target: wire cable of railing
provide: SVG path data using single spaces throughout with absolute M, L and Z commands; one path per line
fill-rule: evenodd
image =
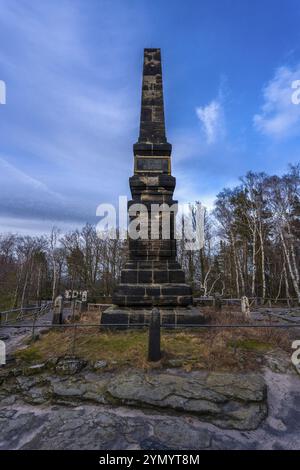
M 161 324 L 161 328 L 177 328 L 175 329 L 184 328 L 236 328 L 300 328 L 300 323 L 286 324 L 218 324 L 176 324 L 178 325 L 170 324 Z M 150 324 L 140 323 L 130 323 L 132 324 L 124 323 L 117 323 L 94 324 L 80 323 L 58 324 L 45 324 L 47 323 L 41 325 L 37 324 L 34 325 L 35 328 L 46 328 L 50 329 L 65 328 L 83 328 L 90 327 L 107 328 L 105 327 L 123 328 L 148 327 Z M 29 328 L 33 326 L 33 324 L 26 325 L 6 324 L 4 325 L 0 325 L 0 328 Z

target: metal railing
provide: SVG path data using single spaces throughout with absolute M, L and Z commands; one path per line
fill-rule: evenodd
M 95 312 L 100 312 L 103 308 L 107 308 L 113 304 L 110 303 L 88 303 L 87 306 L 87 311 L 90 312 L 97 311 Z
M 297 297 L 283 298 L 268 297 L 264 298 L 258 297 L 248 297 L 249 302 L 251 306 L 272 307 L 272 305 L 277 306 L 284 303 L 288 307 L 295 306 L 299 305 L 299 301 Z M 211 295 L 204 297 L 194 297 L 194 302 L 197 304 L 206 303 L 210 303 L 213 305 L 215 297 Z M 219 297 L 223 305 L 239 305 L 241 302 L 241 298 L 229 298 Z
M 72 335 L 70 344 L 66 351 L 61 355 L 66 356 L 75 356 L 76 347 L 76 343 L 80 336 L 80 331 L 84 330 L 88 328 L 95 329 L 95 328 L 99 331 L 122 331 L 126 333 L 132 330 L 148 331 L 150 326 L 150 317 L 148 323 L 133 323 L 135 324 L 123 323 L 118 324 L 112 323 L 108 323 L 104 325 L 97 323 L 70 323 L 51 325 L 39 324 L 34 321 L 31 325 L 26 326 L 28 329 L 28 335 L 33 340 L 37 339 L 36 331 L 41 329 L 49 331 L 60 331 L 71 330 Z M 227 324 L 175 324 L 161 323 L 160 328 L 163 330 L 174 330 L 172 331 L 189 330 L 198 331 L 206 329 L 213 329 L 217 330 L 224 329 L 269 329 L 284 330 L 294 328 L 298 328 L 300 331 L 300 324 L 283 323 L 265 324 L 249 324 L 245 323 Z M 14 324 L 0 325 L 0 334 L 3 327 L 15 329 L 22 328 L 25 326 Z
M 47 302 L 39 306 L 22 307 L 5 311 L 0 312 L 0 326 L 6 326 L 10 322 L 16 323 L 25 319 L 33 317 L 34 320 L 48 312 L 52 306 L 52 302 Z
M 107 332 L 121 331 L 125 334 L 133 330 L 140 330 L 141 332 L 150 331 L 150 316 L 144 323 L 110 323 L 102 324 L 93 322 L 87 323 L 74 322 L 61 324 L 43 323 L 38 322 L 39 315 L 35 314 L 31 323 L 23 325 L 16 322 L 3 324 L 0 324 L 0 335 L 2 330 L 9 329 L 23 329 L 28 340 L 34 341 L 39 338 L 39 332 L 43 330 L 46 332 L 54 331 L 61 332 L 71 332 L 62 340 L 65 345 L 64 349 L 59 355 L 66 357 L 70 356 L 75 357 L 81 336 L 86 337 L 85 333 L 89 331 L 88 329 Z M 200 324 L 180 323 L 164 323 L 161 317 L 161 322 L 160 329 L 166 331 L 189 331 L 193 332 L 207 330 L 229 330 L 240 329 L 249 330 L 253 329 L 282 330 L 291 331 L 292 328 L 300 330 L 300 323 L 279 323 L 265 322 L 261 324 L 253 323 L 234 323 L 230 324 L 206 323 Z M 51 357 L 56 358 L 56 351 L 52 351 Z M 46 310 L 46 305 L 39 310 L 42 312 Z M 101 354 L 99 350 L 99 358 L 101 358 Z

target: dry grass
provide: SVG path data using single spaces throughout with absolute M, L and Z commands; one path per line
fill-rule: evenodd
M 290 346 L 288 335 L 284 330 L 239 328 L 233 329 L 162 330 L 162 342 L 163 358 L 158 364 L 148 364 L 147 359 L 148 330 L 101 331 L 97 328 L 78 327 L 75 336 L 72 327 L 64 330 L 53 330 L 26 348 L 17 352 L 17 356 L 20 361 L 29 363 L 41 361 L 60 356 L 74 354 L 89 361 L 106 360 L 109 368 L 116 368 L 131 367 L 145 369 L 153 367 L 161 367 L 180 366 L 187 370 L 197 369 L 214 370 L 227 370 L 234 371 L 259 369 L 263 363 L 263 357 L 268 351 L 276 349 L 289 350 Z M 206 312 L 207 320 L 214 324 L 242 324 L 246 321 L 237 312 L 227 311 L 216 314 L 208 308 Z M 95 323 L 95 318 L 84 316 L 83 323 Z
M 100 325 L 100 319 L 101 315 L 99 311 L 90 311 L 82 314 L 80 320 L 81 323 L 98 325 L 99 323 Z

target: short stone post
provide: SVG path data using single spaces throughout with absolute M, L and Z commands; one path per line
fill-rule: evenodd
M 251 317 L 250 313 L 250 309 L 249 300 L 247 296 L 242 296 L 241 301 L 241 307 L 242 313 L 246 319 L 250 319 Z
M 0 368 L 3 364 L 4 367 L 6 364 L 6 346 L 4 342 L 4 341 L 1 340 L 0 343 Z
M 63 297 L 64 296 L 60 295 L 58 296 L 57 296 L 54 302 L 54 308 L 52 324 L 62 324 L 63 322 Z
M 148 355 L 148 361 L 155 362 L 161 359 L 160 336 L 160 312 L 158 308 L 153 308 L 151 314 L 151 318 L 149 328 L 149 332 Z
M 80 314 L 85 313 L 87 310 L 87 291 L 83 291 L 82 293 L 82 297 L 80 307 Z

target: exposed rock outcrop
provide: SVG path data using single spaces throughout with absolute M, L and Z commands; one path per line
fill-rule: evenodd
M 200 417 L 204 421 L 213 423 L 223 428 L 231 429 L 256 429 L 267 414 L 267 397 L 266 388 L 263 378 L 257 374 L 206 373 L 198 372 L 185 373 L 174 370 L 165 372 L 149 372 L 128 371 L 121 373 L 105 373 L 99 374 L 87 371 L 78 373 L 85 365 L 68 361 L 63 363 L 59 362 L 55 367 L 59 375 L 54 375 L 43 372 L 44 366 L 41 364 L 25 369 L 22 374 L 13 375 L 4 379 L 0 392 L 0 396 L 4 398 L 16 394 L 28 404 L 41 404 L 45 403 L 74 405 L 84 402 L 95 404 L 120 405 L 163 410 L 167 413 L 182 412 Z

